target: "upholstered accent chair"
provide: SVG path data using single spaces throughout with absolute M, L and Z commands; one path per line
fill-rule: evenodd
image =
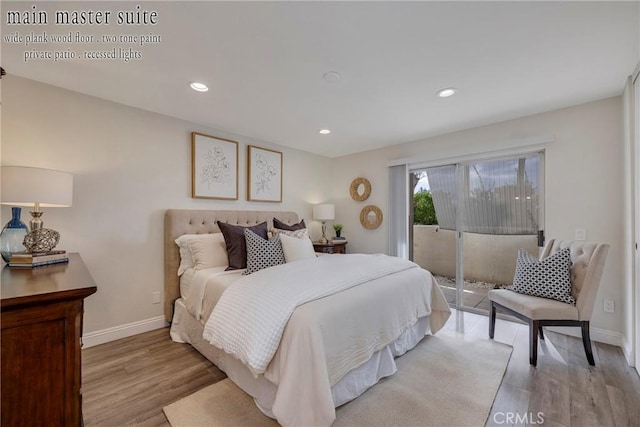
M 488 294 L 491 304 L 490 310 L 489 337 L 493 340 L 495 328 L 496 311 L 504 312 L 514 316 L 529 324 L 530 365 L 537 366 L 537 356 L 538 336 L 544 341 L 543 326 L 574 326 L 581 327 L 583 344 L 589 365 L 595 365 L 592 350 L 589 329 L 589 324 L 609 247 L 608 243 L 604 244 L 576 241 L 565 241 L 552 239 L 545 245 L 540 260 L 563 249 L 570 248 L 570 254 L 572 265 L 570 269 L 571 287 L 571 292 L 576 301 L 576 306 L 555 300 L 522 294 L 506 289 L 492 289 Z

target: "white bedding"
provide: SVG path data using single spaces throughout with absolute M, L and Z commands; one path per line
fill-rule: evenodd
M 395 257 L 380 255 L 351 254 L 346 256 L 338 256 L 306 259 L 261 270 L 236 281 L 222 296 L 205 324 L 204 337 L 212 344 L 233 355 L 244 363 L 256 376 L 265 372 L 279 345 L 281 336 L 288 321 L 295 308 L 303 304 L 356 286 L 371 280 L 414 268 L 420 268 L 415 263 Z
M 184 297 L 184 296 L 188 295 L 189 290 L 194 276 L 198 271 L 192 268 L 189 268 L 184 270 L 180 277 L 179 281 L 180 285 L 180 295 Z
M 400 350 L 392 353 L 393 345 L 422 319 L 428 319 L 430 329 L 433 334 L 445 323 L 450 313 L 447 303 L 429 272 L 411 264 L 410 268 L 394 272 L 388 271 L 383 277 L 304 304 L 296 308 L 283 331 L 280 344 L 262 377 L 277 387 L 268 414 L 275 416 L 282 425 L 330 425 L 335 417 L 335 405 L 342 403 L 334 394 L 337 384 L 351 372 L 371 362 L 372 355 L 380 355 L 383 350 L 397 356 L 413 346 L 421 337 L 413 338 L 409 344 L 402 344 Z M 215 303 L 206 302 L 205 294 L 216 294 L 208 288 L 219 289 L 220 285 L 211 285 L 212 282 L 224 282 L 221 287 L 230 286 L 231 290 L 239 282 L 238 273 L 221 274 L 216 272 L 213 279 L 198 278 L 198 273 L 193 277 L 188 299 L 189 313 L 206 313 Z M 329 270 L 342 271 L 337 265 L 359 257 L 351 255 L 332 255 L 309 261 L 305 269 L 304 281 L 297 285 L 304 288 L 311 277 L 325 278 Z M 255 277 L 272 275 L 258 272 Z M 372 256 L 366 256 L 375 262 L 381 260 Z M 204 299 L 197 302 L 199 294 Z M 358 390 L 357 395 L 365 390 Z
M 232 270 L 226 271 L 224 266 L 199 270 L 196 270 L 192 278 L 187 292 L 182 294 L 183 301 L 185 300 L 188 311 L 198 320 L 204 322 L 209 318 L 211 311 L 230 284 L 242 277 L 243 270 Z
M 193 317 L 187 310 L 183 299 L 178 299 L 175 304 L 174 319 L 171 326 L 171 336 L 174 341 L 189 343 L 227 375 L 231 380 L 253 398 L 258 408 L 269 417 L 276 418 L 273 414 L 272 407 L 278 390 L 275 384 L 269 381 L 262 374 L 256 379 L 238 359 L 211 345 L 202 338 L 204 325 Z M 330 388 L 335 408 L 358 397 L 381 379 L 393 375 L 397 370 L 394 358 L 403 354 L 411 349 L 426 335 L 430 333 L 428 316 L 420 319 L 392 343 L 377 352 L 366 362 L 346 375 Z

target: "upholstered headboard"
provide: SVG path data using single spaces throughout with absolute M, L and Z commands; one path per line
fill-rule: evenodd
M 198 210 L 168 209 L 165 215 L 164 238 L 164 252 L 165 256 L 164 274 L 165 278 L 164 295 L 164 308 L 166 320 L 170 322 L 172 318 L 174 303 L 180 296 L 180 285 L 177 273 L 180 261 L 179 249 L 175 243 L 175 239 L 184 234 L 198 234 L 221 233 L 216 221 L 245 226 L 251 226 L 267 221 L 270 230 L 273 226 L 272 221 L 274 217 L 290 225 L 298 222 L 298 215 L 294 212 L 270 211 L 242 211 L 220 210 Z

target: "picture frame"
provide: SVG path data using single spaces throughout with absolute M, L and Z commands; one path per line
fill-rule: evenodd
M 196 132 L 192 132 L 191 136 L 192 146 L 192 198 L 234 200 L 238 200 L 238 142 Z
M 248 165 L 247 170 L 247 200 L 252 201 L 282 203 L 283 156 L 282 152 L 250 145 L 248 147 L 247 161 Z

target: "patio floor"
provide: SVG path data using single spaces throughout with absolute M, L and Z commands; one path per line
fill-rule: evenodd
M 463 302 L 465 307 L 472 307 L 489 312 L 490 304 L 487 295 L 489 290 L 502 287 L 501 286 L 485 282 L 465 281 Z M 456 308 L 456 289 L 455 278 L 453 278 L 442 276 L 434 276 L 444 294 L 447 301 L 451 307 Z

